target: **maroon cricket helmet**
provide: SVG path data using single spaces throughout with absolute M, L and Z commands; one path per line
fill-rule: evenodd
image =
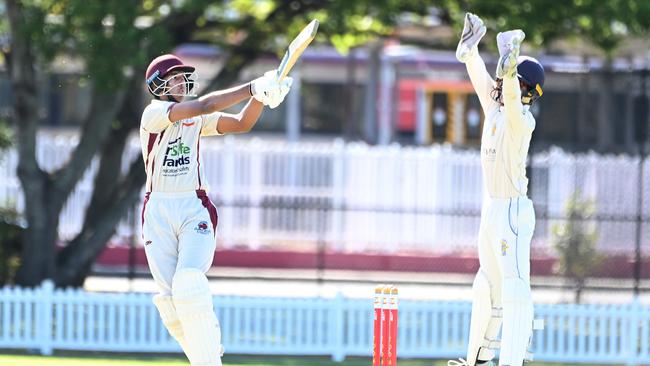
M 178 71 L 189 74 L 193 73 L 195 71 L 195 67 L 183 63 L 177 56 L 170 54 L 166 54 L 157 57 L 153 60 L 152 60 L 147 69 L 145 77 L 146 77 L 146 83 L 150 91 L 152 91 L 158 83 L 171 72 Z

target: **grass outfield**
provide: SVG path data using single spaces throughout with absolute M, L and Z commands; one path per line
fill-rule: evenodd
M 5 366 L 107 366 L 133 366 L 137 365 L 176 366 L 189 366 L 189 362 L 185 358 L 168 356 L 164 357 L 144 356 L 95 354 L 64 354 L 47 357 L 19 354 L 0 354 L 0 365 Z M 343 363 L 337 363 L 326 357 L 296 357 L 274 356 L 225 356 L 223 362 L 225 366 L 370 366 L 371 362 L 369 358 L 347 358 Z M 399 366 L 446 366 L 446 360 L 429 360 L 420 359 L 416 360 L 398 360 Z M 535 362 L 529 365 L 568 366 L 579 366 L 567 364 L 544 364 Z

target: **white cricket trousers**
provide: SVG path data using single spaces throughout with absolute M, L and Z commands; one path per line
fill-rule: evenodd
M 530 247 L 535 225 L 535 215 L 532 201 L 524 196 L 511 198 L 488 198 L 483 207 L 480 224 L 478 246 L 478 252 L 480 267 L 487 277 L 492 289 L 494 298 L 499 299 L 502 281 L 509 278 L 519 278 L 529 285 L 530 281 Z
M 205 273 L 212 265 L 216 243 L 216 230 L 218 218 L 216 209 L 204 190 L 186 192 L 148 192 L 145 196 L 142 212 L 142 229 L 146 255 L 151 273 L 162 294 L 171 295 L 172 280 L 177 270 L 187 268 L 197 269 Z

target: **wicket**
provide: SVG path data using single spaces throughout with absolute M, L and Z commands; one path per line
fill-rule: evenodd
M 372 366 L 397 366 L 397 347 L 398 313 L 398 290 L 396 286 L 388 285 L 380 285 L 375 288 L 374 307 L 373 342 L 373 362 Z

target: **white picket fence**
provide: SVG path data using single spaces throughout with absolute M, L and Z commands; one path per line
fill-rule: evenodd
M 462 151 L 439 145 L 427 147 L 371 146 L 361 143 L 345 143 L 341 141 L 288 143 L 284 141 L 258 138 L 247 139 L 230 137 L 211 138 L 201 145 L 208 182 L 212 185 L 210 195 L 219 205 L 219 246 L 258 247 L 305 245 L 323 241 L 333 250 L 352 252 L 379 252 L 406 251 L 442 254 L 474 250 L 482 198 L 482 181 L 478 151 Z M 597 214 L 618 219 L 598 223 L 599 248 L 604 251 L 633 251 L 636 237 L 635 220 L 640 203 L 646 220 L 642 227 L 642 247 L 650 248 L 650 159 L 645 161 L 643 173 L 643 198 L 639 197 L 640 161 L 639 157 L 589 154 L 569 154 L 557 149 L 531 157 L 530 193 L 539 214 L 532 249 L 550 252 L 549 236 L 555 220 L 543 217 L 561 218 L 568 197 L 577 189 L 596 202 Z M 92 178 L 98 164 L 95 159 L 68 201 L 60 219 L 61 239 L 69 239 L 79 232 L 92 190 Z M 77 141 L 76 135 L 57 132 L 39 134 L 37 153 L 40 164 L 47 171 L 52 171 L 66 162 Z M 0 207 L 11 207 L 23 212 L 24 204 L 16 173 L 17 153 L 12 149 L 0 161 Z M 136 204 L 132 217 L 120 223 L 114 243 L 125 242 L 139 236 L 140 204 Z M 128 145 L 123 166 L 125 172 L 131 159 L 141 159 L 139 143 L 134 137 Z M 304 205 L 302 209 L 273 206 L 274 202 Z M 307 207 L 315 203 L 328 207 L 325 211 Z
M 32 349 L 48 356 L 55 350 L 68 350 L 147 353 L 180 352 L 180 348 L 165 330 L 151 301 L 151 293 L 91 293 L 80 290 L 55 290 L 51 282 L 46 282 L 37 289 L 0 288 L 0 349 Z M 351 299 L 339 295 L 333 298 L 271 298 L 228 296 L 214 297 L 215 308 L 222 327 L 222 341 L 228 353 L 236 354 L 327 355 L 340 362 L 347 356 L 371 356 L 373 318 L 372 299 Z M 536 317 L 545 319 L 545 329 L 535 332 L 531 348 L 537 361 L 637 365 L 650 363 L 650 307 L 633 302 L 625 305 L 536 305 Z M 402 300 L 400 304 L 397 353 L 400 358 L 453 358 L 464 355 L 472 305 L 468 302 L 446 302 Z

